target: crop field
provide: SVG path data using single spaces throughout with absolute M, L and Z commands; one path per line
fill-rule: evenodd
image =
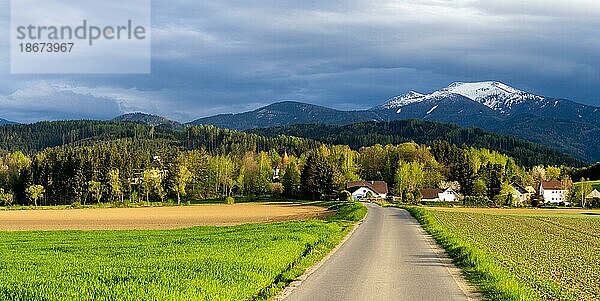
M 600 216 L 594 215 L 557 213 L 549 214 L 553 211 L 517 212 L 493 210 L 486 213 L 484 209 L 479 211 L 423 209 L 415 215 L 422 221 L 425 217 L 426 229 L 452 253 L 461 248 L 476 250 L 471 252 L 463 252 L 461 256 L 452 256 L 459 261 L 470 262 L 471 267 L 479 265 L 479 275 L 467 268 L 467 276 L 472 273 L 470 278 L 493 299 L 570 300 L 600 300 Z M 496 288 L 488 286 L 491 278 L 496 280 Z
M 292 221 L 269 224 L 257 224 L 220 227 L 207 226 L 173 230 L 156 230 L 0 232 L 0 300 L 243 300 L 264 299 L 274 294 L 284 284 L 297 276 L 333 248 L 348 231 L 351 225 L 365 214 L 366 210 L 362 205 L 346 205 L 334 216 L 326 220 Z
M 209 205 L 174 207 L 118 208 L 92 209 L 24 210 L 8 210 L 0 211 L 0 231 L 53 230 L 138 230 L 171 229 L 209 225 L 226 226 L 253 223 L 298 220 L 320 217 L 325 217 L 329 214 L 324 207 L 287 203 L 243 203 L 232 205 Z

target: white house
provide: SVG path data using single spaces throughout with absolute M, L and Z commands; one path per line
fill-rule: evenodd
M 388 187 L 386 182 L 382 181 L 355 181 L 347 183 L 346 188 L 352 195 L 353 199 L 356 200 L 366 199 L 371 193 L 374 198 L 379 198 L 386 199 L 388 192 Z
M 531 195 L 531 193 L 525 188 L 515 183 L 513 183 L 512 185 L 511 183 L 512 190 L 512 194 L 515 201 L 522 205 L 523 204 L 529 202 Z
M 458 201 L 458 195 L 455 191 L 450 188 L 444 190 L 440 189 L 433 189 L 430 188 L 426 189 L 422 189 L 421 192 L 422 197 L 420 201 L 441 202 L 453 202 Z
M 600 199 L 600 192 L 598 190 L 594 189 L 593 191 L 586 196 L 586 199 L 596 199 L 594 198 Z
M 539 196 L 543 198 L 544 203 L 553 203 L 551 204 L 567 203 L 566 198 L 567 190 L 563 188 L 565 187 L 561 181 L 554 180 L 550 181 L 541 181 L 539 191 Z

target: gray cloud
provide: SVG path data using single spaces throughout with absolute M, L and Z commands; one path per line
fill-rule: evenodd
M 26 86 L 13 92 L 9 95 L 0 97 L 0 116 L 10 120 L 17 120 L 23 122 L 32 122 L 40 120 L 83 119 L 108 119 L 118 115 L 121 111 L 119 101 L 113 98 L 97 97 L 90 94 L 81 94 L 66 90 L 62 90 L 44 81 L 40 81 Z
M 411 90 L 428 92 L 455 81 L 498 80 L 543 95 L 569 98 L 591 104 L 600 105 L 600 10 L 600 3 L 594 0 L 558 1 L 477 1 L 473 0 L 381 1 L 352 0 L 342 3 L 323 1 L 177 1 L 155 0 L 153 8 L 153 71 L 152 75 L 104 76 L 16 77 L 0 73 L 0 91 L 7 93 L 24 82 L 45 80 L 60 83 L 68 82 L 73 91 L 115 99 L 121 111 L 138 110 L 161 114 L 184 121 L 217 113 L 245 110 L 280 100 L 297 100 L 347 109 L 366 108 L 380 103 L 389 97 Z M 5 21 L 4 4 L 0 4 L 0 24 Z M 0 68 L 8 60 L 0 56 Z M 7 33 L 0 29 L 0 37 L 7 37 Z M 82 106 L 81 115 L 88 114 Z

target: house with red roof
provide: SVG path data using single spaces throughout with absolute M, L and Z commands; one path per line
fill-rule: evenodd
M 366 199 L 370 196 L 375 198 L 379 198 L 386 199 L 388 192 L 388 184 L 384 181 L 353 181 L 347 183 L 346 188 L 352 195 L 353 199 L 356 200 Z
M 558 204 L 561 203 L 568 203 L 566 200 L 566 196 L 568 191 L 565 187 L 564 182 L 556 180 L 552 180 L 550 181 L 543 181 L 540 183 L 539 194 L 540 197 L 543 198 L 544 203 Z

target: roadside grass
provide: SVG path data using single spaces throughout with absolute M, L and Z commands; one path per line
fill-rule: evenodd
M 337 210 L 337 213 L 328 219 L 327 222 L 335 224 L 341 227 L 341 230 L 328 237 L 324 238 L 317 244 L 313 245 L 307 253 L 292 264 L 286 270 L 276 277 L 272 284 L 264 288 L 253 300 L 267 300 L 276 295 L 286 286 L 304 273 L 309 268 L 317 263 L 329 253 L 332 249 L 336 247 L 355 225 L 359 221 L 363 219 L 367 213 L 367 208 L 362 204 L 357 202 L 349 204 L 328 202 L 323 202 L 324 207 L 326 205 L 331 209 Z
M 411 206 L 402 207 L 407 210 L 421 223 L 423 227 L 446 251 L 458 267 L 462 269 L 468 280 L 473 284 L 490 300 L 536 300 L 534 292 L 521 283 L 507 271 L 496 263 L 492 257 L 474 247 L 440 225 L 432 215 L 432 214 L 425 209 Z
M 314 220 L 264 224 L 256 224 L 227 227 L 198 227 L 174 230 L 113 231 L 0 232 L 0 300 L 265 300 L 275 295 L 288 283 L 292 281 L 333 249 L 350 230 L 366 213 L 366 208 L 360 203 L 339 204 L 338 212 L 327 220 Z
M 490 300 L 596 300 L 600 295 L 600 260 L 597 255 L 600 250 L 600 241 L 597 230 L 600 223 L 600 219 L 593 216 L 551 215 L 490 214 L 471 212 L 455 212 L 407 206 L 403 207 L 411 213 L 448 253 L 467 278 L 471 282 Z

